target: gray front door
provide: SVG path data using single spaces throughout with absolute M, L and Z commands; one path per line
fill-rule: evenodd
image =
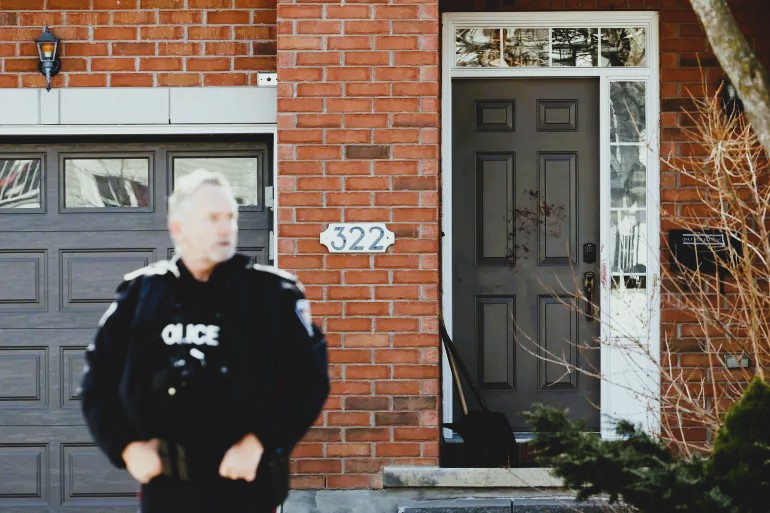
M 599 331 L 598 321 L 587 318 L 586 303 L 570 298 L 589 273 L 594 273 L 594 301 L 598 301 L 598 264 L 582 252 L 584 244 L 599 244 L 598 79 L 454 79 L 453 84 L 452 244 L 453 258 L 453 337 L 491 408 L 505 413 L 516 431 L 529 431 L 522 415 L 535 401 L 569 409 L 573 418 L 585 419 L 588 429 L 599 429 L 599 382 L 577 372 L 569 366 L 598 370 L 599 356 L 596 341 Z
M 137 512 L 137 486 L 125 472 L 114 469 L 94 445 L 81 417 L 78 390 L 83 368 L 85 347 L 92 341 L 99 318 L 107 308 L 124 273 L 168 257 L 173 250 L 166 228 L 167 195 L 175 177 L 200 166 L 223 171 L 232 181 L 240 206 L 239 250 L 267 264 L 270 210 L 265 207 L 264 185 L 270 185 L 270 158 L 266 143 L 124 143 L 107 144 L 65 143 L 0 145 L 0 512 Z

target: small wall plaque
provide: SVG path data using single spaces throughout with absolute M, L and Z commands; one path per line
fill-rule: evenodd
M 325 231 L 320 234 L 320 242 L 327 247 L 330 253 L 383 253 L 395 240 L 395 234 L 388 229 L 384 223 L 331 223 Z

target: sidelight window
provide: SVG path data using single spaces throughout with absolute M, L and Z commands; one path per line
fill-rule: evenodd
M 622 321 L 622 325 L 635 331 L 644 327 L 648 319 L 647 294 L 647 281 L 649 261 L 648 208 L 646 195 L 649 146 L 646 116 L 646 81 L 614 81 L 609 83 L 610 183 L 610 233 L 611 293 L 615 312 L 629 318 Z M 633 336 L 637 333 L 625 333 Z

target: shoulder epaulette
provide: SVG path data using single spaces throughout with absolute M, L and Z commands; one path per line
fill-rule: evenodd
M 279 277 L 286 281 L 290 282 L 290 284 L 296 287 L 304 293 L 304 287 L 299 280 L 296 275 L 293 274 L 281 269 L 274 266 L 271 266 L 259 264 L 254 264 L 252 269 L 259 271 L 268 273 Z
M 176 264 L 177 258 L 170 260 L 162 260 L 131 272 L 124 275 L 124 280 L 129 281 L 133 280 L 140 276 L 163 275 L 171 272 L 175 277 L 180 278 L 180 273 Z

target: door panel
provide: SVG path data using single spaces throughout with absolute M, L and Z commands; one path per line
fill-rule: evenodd
M 599 206 L 598 111 L 598 81 L 594 79 L 455 79 L 453 83 L 453 332 L 463 358 L 472 370 L 490 407 L 507 415 L 516 431 L 528 431 L 522 413 L 536 401 L 570 409 L 572 417 L 585 420 L 589 429 L 599 428 L 599 384 L 569 366 L 598 369 L 598 321 L 587 319 L 571 296 L 581 288 L 583 272 L 596 272 L 596 264 L 584 264 L 580 250 L 584 243 L 598 243 Z

